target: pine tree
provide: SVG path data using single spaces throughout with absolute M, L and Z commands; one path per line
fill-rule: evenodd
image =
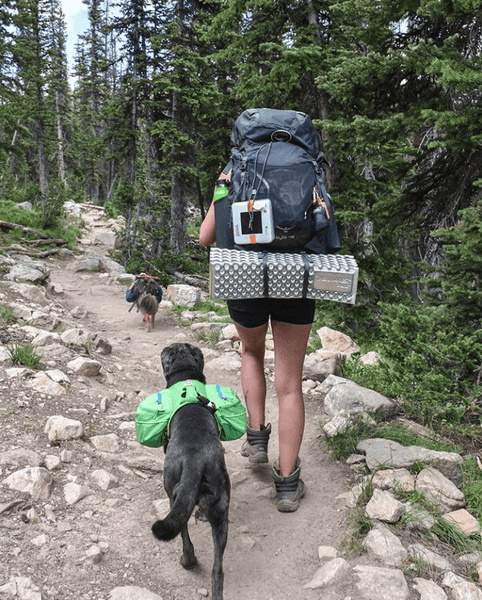
M 372 300 L 402 297 L 407 294 L 409 277 L 420 277 L 413 263 L 422 259 L 437 261 L 437 248 L 429 233 L 445 222 L 453 222 L 457 209 L 471 202 L 474 190 L 465 184 L 480 177 L 480 152 L 476 155 L 477 135 L 473 136 L 469 147 L 463 147 L 463 124 L 470 120 L 474 123 L 467 131 L 481 130 L 475 111 L 473 84 L 479 85 L 479 59 L 468 53 L 470 36 L 479 28 L 480 13 L 473 3 L 438 3 L 408 0 L 395 3 L 388 1 L 339 0 L 331 6 L 331 35 L 336 42 L 326 53 L 326 72 L 318 81 L 330 104 L 329 119 L 322 123 L 338 168 L 333 193 L 338 201 L 340 220 L 346 227 L 345 249 L 359 256 L 362 269 L 361 299 L 365 292 Z

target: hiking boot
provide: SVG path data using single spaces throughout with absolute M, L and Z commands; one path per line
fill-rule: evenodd
M 252 429 L 249 425 L 247 428 L 247 439 L 243 444 L 241 450 L 241 455 L 249 458 L 249 462 L 252 464 L 268 463 L 267 447 L 271 430 L 271 425 L 269 424 L 266 426 L 261 426 L 260 430 Z
M 277 495 L 277 509 L 281 512 L 293 512 L 297 510 L 299 506 L 299 501 L 305 494 L 306 490 L 303 482 L 300 477 L 300 460 L 297 459 L 295 471 L 290 475 L 285 477 L 281 477 L 278 460 L 273 467 L 273 474 Z

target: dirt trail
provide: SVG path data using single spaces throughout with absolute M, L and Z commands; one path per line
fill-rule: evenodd
M 347 471 L 328 459 L 322 447 L 318 423 L 325 415 L 319 402 L 306 399 L 307 418 L 304 439 L 300 454 L 303 478 L 308 492 L 297 513 L 285 514 L 277 512 L 271 474 L 271 465 L 277 457 L 277 403 L 273 383 L 269 381 L 267 400 L 267 421 L 271 422 L 273 431 L 269 447 L 270 464 L 252 469 L 240 454 L 241 440 L 225 443 L 226 459 L 232 482 L 229 540 L 225 556 L 225 599 L 305 600 L 319 597 L 319 591 L 303 588 L 321 565 L 318 556 L 318 546 L 323 545 L 339 547 L 341 541 L 349 536 L 343 504 L 335 497 L 347 490 Z M 135 371 L 135 365 L 147 359 L 157 361 L 163 347 L 186 336 L 189 341 L 196 343 L 189 329 L 179 327 L 172 318 L 159 311 L 154 331 L 147 333 L 136 308 L 129 313 L 122 286 L 108 285 L 101 274 L 75 275 L 64 267 L 52 269 L 51 280 L 62 285 L 66 293 L 66 301 L 84 308 L 88 314 L 85 324 L 94 331 L 100 329 L 114 346 L 114 354 L 129 373 Z M 213 550 L 209 524 L 192 522 L 190 529 L 200 566 L 194 571 L 186 571 L 178 564 L 181 543 L 179 539 L 164 545 L 151 538 L 149 528 L 154 516 L 152 501 L 165 496 L 160 481 L 138 482 L 127 512 L 121 509 L 116 516 L 123 534 L 124 561 L 141 561 L 148 570 L 151 584 L 145 587 L 159 594 L 165 582 L 176 590 L 175 597 L 186 599 L 199 598 L 198 589 L 209 589 Z M 207 361 L 205 372 L 208 382 L 230 386 L 242 396 L 239 370 L 215 372 Z M 159 382 L 143 378 L 141 389 L 153 393 L 164 386 L 164 380 L 159 369 Z M 342 588 L 323 592 L 324 600 L 342 600 L 346 595 Z M 131 386 L 127 381 L 125 391 Z
M 38 584 L 43 583 L 47 600 L 107 600 L 113 587 L 138 586 L 160 595 L 165 600 L 198 600 L 211 591 L 210 576 L 213 559 L 213 546 L 209 524 L 191 520 L 190 531 L 199 564 L 194 571 L 186 571 L 180 565 L 181 539 L 166 543 L 157 542 L 149 532 L 152 522 L 167 512 L 167 499 L 160 474 L 145 474 L 126 467 L 129 463 L 98 457 L 86 440 L 77 440 L 66 445 L 73 453 L 73 461 L 55 475 L 55 488 L 50 504 L 54 507 L 55 521 L 44 520 L 41 506 L 39 525 L 26 524 L 25 519 L 16 518 L 17 536 L 25 542 L 21 553 L 8 553 L 0 578 L 6 581 L 10 575 L 31 577 Z M 348 489 L 349 469 L 328 459 L 323 449 L 318 422 L 325 417 L 320 402 L 306 398 L 306 427 L 300 458 L 307 493 L 297 513 L 285 514 L 276 510 L 271 468 L 277 457 L 277 402 L 270 372 L 267 400 L 267 419 L 273 430 L 269 447 L 270 464 L 252 469 L 240 454 L 242 439 L 224 443 L 232 486 L 229 535 L 224 561 L 225 579 L 225 600 L 342 600 L 359 596 L 352 580 L 325 590 L 304 589 L 319 567 L 318 546 L 338 547 L 349 535 L 344 506 L 336 497 Z M 18 415 L 4 415 L 5 442 L 52 455 L 41 427 L 49 416 L 59 414 L 88 421 L 91 435 L 117 433 L 124 442 L 120 455 L 127 458 L 150 455 L 156 460 L 163 459 L 162 450 L 144 448 L 137 443 L 133 423 L 114 417 L 124 412 L 135 411 L 138 402 L 134 392 L 154 393 L 166 385 L 160 368 L 160 351 L 174 341 L 191 341 L 206 350 L 207 362 L 205 372 L 208 382 L 231 386 L 242 397 L 239 369 L 217 371 L 210 367 L 209 357 L 223 352 L 195 340 L 190 329 L 179 326 L 166 310 L 159 311 L 154 331 L 147 333 L 140 315 L 125 302 L 125 286 L 111 282 L 110 277 L 98 272 L 75 272 L 76 261 L 72 257 L 49 261 L 51 283 L 60 284 L 65 292 L 58 301 L 69 311 L 78 306 L 88 312 L 78 325 L 102 334 L 113 346 L 112 354 L 102 358 L 105 379 L 76 380 L 64 398 L 51 398 L 25 406 L 23 419 L 41 424 L 37 429 L 22 429 Z M 62 486 L 73 479 L 92 488 L 91 471 L 103 468 L 119 477 L 119 486 L 107 491 L 98 490 L 71 507 L 63 501 Z M 90 544 L 104 542 L 108 547 L 100 563 L 92 565 L 84 557 Z M 125 391 L 125 398 L 113 402 L 106 412 L 99 411 L 99 399 L 116 391 Z M 38 550 L 28 541 L 41 533 L 48 535 L 49 543 Z M 108 252 L 106 247 L 97 246 L 87 248 L 99 254 Z M 156 513 L 154 502 L 162 500 L 161 514 Z

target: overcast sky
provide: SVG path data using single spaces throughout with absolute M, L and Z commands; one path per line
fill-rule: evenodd
M 87 9 L 86 5 L 82 3 L 82 0 L 61 0 L 62 8 L 65 16 L 67 28 L 67 41 L 66 46 L 68 59 L 70 68 L 72 67 L 75 46 L 77 42 L 77 35 L 84 33 L 88 26 Z

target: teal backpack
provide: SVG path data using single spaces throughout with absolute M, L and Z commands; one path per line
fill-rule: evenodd
M 151 447 L 158 447 L 163 446 L 168 442 L 170 422 L 175 413 L 184 405 L 192 403 L 200 403 L 214 410 L 214 416 L 218 425 L 221 441 L 230 441 L 240 438 L 247 430 L 247 420 L 245 407 L 231 388 L 214 384 L 204 384 L 196 380 L 186 380 L 177 383 L 169 388 L 145 398 L 138 406 L 136 414 L 136 433 L 139 443 Z

